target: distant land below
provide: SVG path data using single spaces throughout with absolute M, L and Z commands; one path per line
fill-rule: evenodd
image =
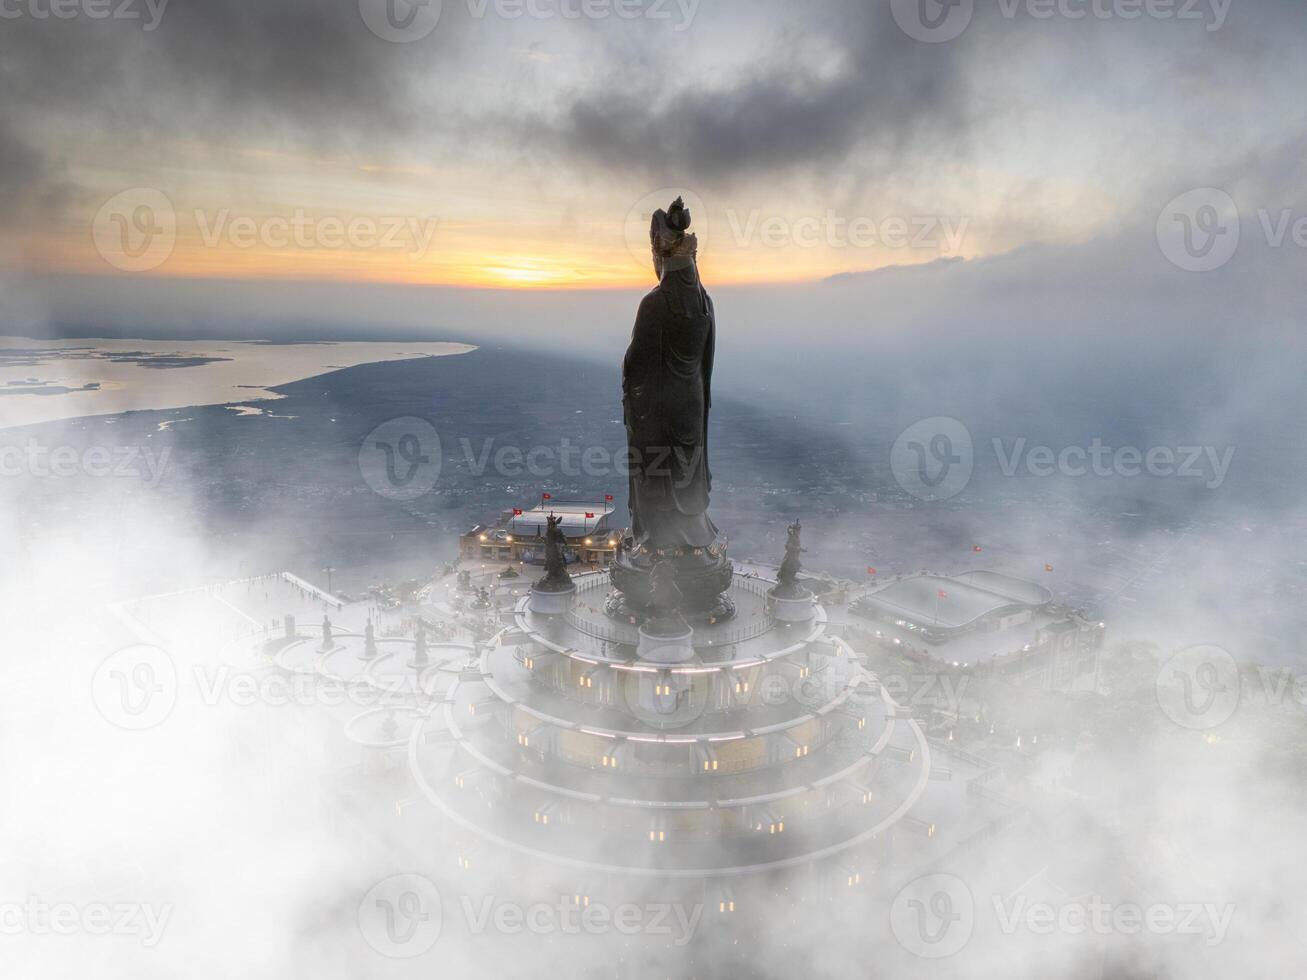
M 275 387 L 363 364 L 469 353 L 477 348 L 469 344 L 448 342 L 341 342 L 285 343 L 266 341 L 207 341 L 119 339 L 99 338 L 48 340 L 0 336 L 0 429 L 92 416 L 213 405 L 227 405 L 282 398 Z
M 139 569 L 151 584 L 136 594 L 283 568 L 325 585 L 324 567 L 333 567 L 335 587 L 356 592 L 380 580 L 422 579 L 455 553 L 459 533 L 550 492 L 558 500 L 614 498 L 615 527 L 625 524 L 627 485 L 617 460 L 625 444 L 617 363 L 598 364 L 569 350 L 552 354 L 487 346 L 431 345 L 468 351 L 460 356 L 411 356 L 422 344 L 379 344 L 356 366 L 333 371 L 351 345 L 300 346 L 314 355 L 299 380 L 275 384 L 275 401 L 251 402 L 249 390 L 200 406 L 192 389 L 173 408 L 135 411 L 0 431 L 0 440 L 71 448 L 82 460 L 93 446 L 107 447 L 115 461 L 136 454 L 142 478 L 16 476 L 0 483 L 0 502 L 10 505 L 20 551 L 58 561 L 39 529 L 58 529 L 103 552 L 105 598 L 121 598 L 127 569 Z M 1263 662 L 1293 659 L 1306 626 L 1307 565 L 1300 560 L 1307 530 L 1293 514 L 1265 510 L 1247 493 L 1231 494 L 1247 443 L 1243 440 L 1228 482 L 1210 491 L 1201 480 L 1006 477 L 997 467 L 989 439 L 1011 435 L 1022 413 L 1005 410 L 996 422 L 960 403 L 977 447 L 975 473 L 964 491 L 937 503 L 916 499 L 898 484 L 889 466 L 891 448 L 905 423 L 924 417 L 947 377 L 931 392 L 892 385 L 884 363 L 858 366 L 879 376 L 867 394 L 882 404 L 860 417 L 818 395 L 800 411 L 758 386 L 750 398 L 737 384 L 715 394 L 710 433 L 714 519 L 730 536 L 735 557 L 777 561 L 789 521 L 803 520 L 806 567 L 864 581 L 872 573 L 990 569 L 1045 584 L 1062 600 L 1100 612 L 1122 636 L 1166 634 L 1183 643 L 1220 642 L 1232 650 L 1254 643 Z M 377 428 L 397 419 L 423 419 L 439 435 L 440 471 L 431 490 L 410 500 L 382 493 L 366 481 L 359 460 Z M 277 347 L 228 343 L 197 344 L 195 356 L 228 356 Z M 215 365 L 134 369 L 157 381 L 179 380 Z M 122 358 L 183 351 L 175 344 L 135 344 Z M 1016 387 L 1003 395 L 1033 400 L 1034 393 Z

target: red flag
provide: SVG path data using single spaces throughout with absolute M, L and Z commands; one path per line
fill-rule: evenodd
M 875 576 L 877 574 L 877 570 L 872 567 L 867 567 L 867 574 L 871 576 Z
M 947 592 L 942 589 L 938 589 L 937 594 L 939 599 L 947 599 Z
M 585 519 L 593 519 L 596 515 L 592 512 L 585 512 Z
M 1051 564 L 1045 564 L 1044 568 L 1046 572 L 1050 572 L 1050 573 L 1054 571 L 1054 566 Z
M 548 500 L 552 499 L 552 494 L 545 492 L 547 493 L 542 493 L 542 500 Z
M 614 496 L 610 494 L 605 495 L 604 499 L 606 502 L 610 502 L 614 500 Z
M 514 508 L 513 511 L 514 516 L 523 516 L 524 512 L 523 509 L 518 508 Z
M 979 553 L 983 551 L 982 546 L 978 545 L 973 545 L 972 552 Z

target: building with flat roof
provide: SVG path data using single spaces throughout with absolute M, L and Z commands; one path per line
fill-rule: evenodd
M 530 508 L 515 508 L 504 511 L 493 525 L 477 525 L 460 537 L 460 556 L 473 560 L 543 564 L 545 532 L 549 516 L 561 518 L 561 529 L 568 545 L 568 558 L 570 562 L 607 566 L 615 556 L 621 529 L 612 527 L 613 504 L 611 500 L 587 501 L 565 501 L 548 499 Z
M 856 600 L 849 611 L 874 622 L 874 635 L 885 642 L 941 660 L 962 665 L 989 664 L 1005 675 L 1052 689 L 1069 690 L 1092 680 L 1106 626 L 1057 605 L 1050 590 L 1038 584 L 990 570 L 973 570 L 954 575 L 922 574 L 903 577 Z
M 885 619 L 911 628 L 926 642 L 939 643 L 968 632 L 994 626 L 1005 628 L 1030 621 L 1034 612 L 1049 605 L 1054 597 L 1047 588 L 994 571 L 970 571 L 952 576 L 922 574 L 900 579 L 859 599 L 854 611 L 869 618 Z

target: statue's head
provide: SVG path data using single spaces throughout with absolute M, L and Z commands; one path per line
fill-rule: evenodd
M 685 206 L 682 198 L 678 197 L 666 211 L 660 209 L 653 214 L 650 231 L 651 249 L 656 274 L 660 282 L 671 258 L 676 260 L 675 267 L 682 267 L 693 264 L 697 251 L 697 237 L 687 232 L 691 222 L 691 213 Z

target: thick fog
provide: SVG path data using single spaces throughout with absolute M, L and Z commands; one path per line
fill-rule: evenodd
M 1030 841 L 1014 832 L 975 850 L 941 855 L 934 869 L 969 888 L 975 914 L 966 946 L 944 962 L 949 975 L 1273 976 L 1304 961 L 1294 919 L 1301 902 L 1301 651 L 1296 596 L 1302 580 L 1300 339 L 1291 333 L 1294 280 L 1248 259 L 1208 282 L 1178 279 L 1147 250 L 1087 246 L 882 273 L 801 287 L 716 290 L 720 334 L 717 445 L 726 446 L 747 422 L 765 433 L 788 417 L 801 426 L 791 467 L 737 453 L 713 467 L 718 485 L 772 490 L 809 529 L 808 567 L 852 578 L 890 538 L 913 537 L 922 565 L 984 541 L 987 561 L 1086 563 L 1131 583 L 1156 555 L 1178 556 L 1142 602 L 1112 609 L 1098 695 L 1095 743 L 1038 753 L 1027 777 L 1044 868 L 1029 869 Z M 698 975 L 741 961 L 756 975 L 927 975 L 940 967 L 904 948 L 889 925 L 898 879 L 872 880 L 858 901 L 831 906 L 762 903 L 729 920 L 703 913 L 686 948 L 672 935 L 542 933 L 478 920 L 485 894 L 462 891 L 454 866 L 464 835 L 431 836 L 403 784 L 359 777 L 356 753 L 316 694 L 300 705 L 235 699 L 215 666 L 232 654 L 225 639 L 189 631 L 184 611 L 157 638 L 181 668 L 176 707 L 158 727 L 135 733 L 107 724 L 92 692 L 97 668 L 115 650 L 137 641 L 104 604 L 289 568 L 324 588 L 323 564 L 339 568 L 339 588 L 363 586 L 362 561 L 389 578 L 374 537 L 344 538 L 283 508 L 229 525 L 216 488 L 235 459 L 196 457 L 204 438 L 167 442 L 183 426 L 150 440 L 175 452 L 157 489 L 146 480 L 86 480 L 76 496 L 30 475 L 7 483 L 5 540 L 18 543 L 2 572 L 10 634 L 4 672 L 6 901 L 74 905 L 83 911 L 65 936 L 35 924 L 4 938 L 14 975 L 529 976 L 544 970 L 637 976 Z M 220 316 L 205 307 L 213 287 L 150 284 L 151 321 L 87 320 L 93 295 L 106 311 L 129 301 L 110 286 L 58 294 L 58 330 L 162 336 L 168 320 L 193 322 L 189 336 L 467 341 L 489 358 L 523 347 L 570 370 L 618 414 L 617 369 L 636 296 L 628 292 L 516 294 L 392 290 L 383 323 L 361 329 L 349 303 L 375 306 L 378 292 L 360 287 L 231 287 Z M 785 478 L 820 480 L 804 449 L 833 449 L 851 486 L 892 485 L 891 445 L 908 426 L 937 416 L 962 421 L 974 442 L 974 476 L 959 497 L 906 510 L 879 503 L 834 513 Z M 391 874 L 425 874 L 440 885 L 446 926 L 434 952 L 409 962 L 378 955 L 358 926 L 360 901 Z M 1237 712 L 1214 729 L 1180 726 L 1162 706 L 1163 665 L 1177 650 L 1216 643 L 1244 665 Z M 1016 441 L 1031 445 L 1203 449 L 1190 476 L 1031 470 Z M 348 434 L 337 456 L 264 460 L 266 480 L 363 488 Z M 407 576 L 428 577 L 453 550 L 448 536 L 386 543 Z M 518 875 L 514 901 L 553 902 L 578 885 L 567 871 Z M 780 524 L 754 530 L 725 504 L 717 516 L 765 560 L 779 557 Z M 7 440 L 84 446 L 86 427 L 75 421 L 6 431 Z M 332 322 L 310 334 L 311 314 L 283 320 L 277 307 L 333 307 Z M 666 898 L 654 885 L 610 900 L 655 906 Z M 1098 563 L 1125 538 L 1139 567 Z M 105 937 L 94 924 L 101 903 L 126 922 Z M 428 414 L 428 405 L 390 402 L 380 414 Z M 563 419 L 541 429 L 554 441 L 570 431 Z M 260 454 L 259 441 L 240 441 L 240 453 Z
M 1307 750 L 1307 398 L 1304 394 L 1307 210 L 1302 140 L 1303 6 L 1294 0 L 939 4 L 957 38 L 913 34 L 910 3 L 649 2 L 666 20 L 502 14 L 503 3 L 441 3 L 429 38 L 390 44 L 370 2 L 129 2 L 103 24 L 88 0 L 68 19 L 28 0 L 0 8 L 0 542 L 0 972 L 16 978 L 434 977 L 1280 977 L 1302 971 Z M 717 312 L 711 428 L 714 515 L 741 566 L 774 575 L 791 522 L 800 519 L 810 582 L 847 598 L 900 575 L 995 570 L 1038 585 L 1106 639 L 1073 691 L 1020 685 L 935 647 L 913 660 L 844 608 L 830 626 L 933 734 L 929 755 L 887 761 L 887 782 L 927 773 L 918 808 L 883 838 L 890 859 L 852 867 L 840 856 L 737 895 L 720 881 L 631 880 L 519 854 L 440 811 L 425 790 L 427 691 L 353 683 L 286 657 L 286 615 L 309 651 L 326 616 L 353 644 L 370 617 L 383 644 L 415 644 L 414 617 L 432 619 L 432 645 L 481 653 L 497 635 L 453 587 L 459 534 L 551 496 L 613 501 L 615 531 L 628 522 L 619 364 L 653 270 L 644 252 L 651 194 L 693 199 L 701 271 Z M 375 250 L 211 247 L 189 215 L 284 219 L 303 208 L 340 220 L 375 212 L 431 223 L 430 251 L 369 265 Z M 162 193 L 186 226 L 157 268 L 132 273 L 103 250 L 97 216 L 117 194 Z M 396 420 L 434 440 L 437 473 L 413 494 L 379 487 L 366 453 Z M 573 472 L 477 463 L 564 447 L 605 461 Z M 587 862 L 620 860 L 617 829 L 594 837 Z M 610 918 L 583 923 L 578 894 Z M 953 779 L 983 755 L 984 780 Z M 924 221 L 921 247 L 893 240 Z M 878 240 L 849 241 L 860 219 Z

